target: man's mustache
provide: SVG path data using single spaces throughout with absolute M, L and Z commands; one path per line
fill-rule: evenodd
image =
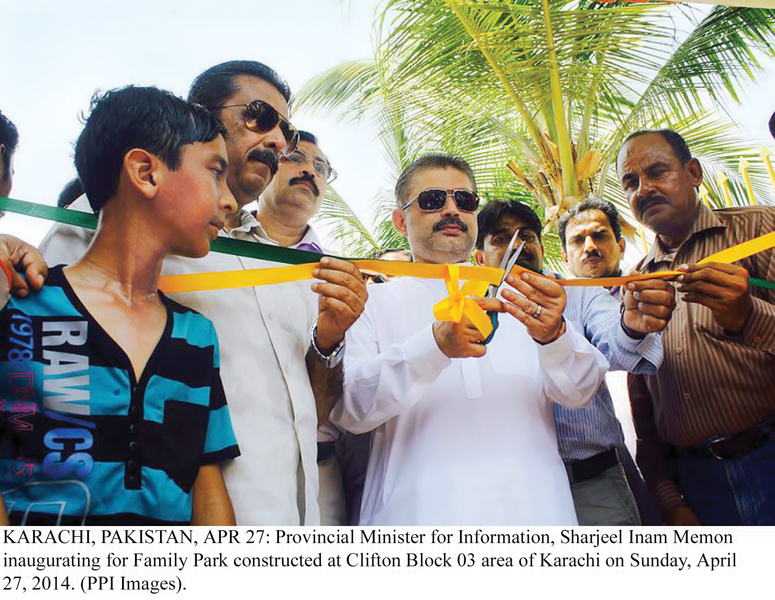
M 468 232 L 468 226 L 458 217 L 451 215 L 444 217 L 433 226 L 433 231 L 438 231 L 449 225 L 455 225 L 459 227 L 462 232 Z
M 604 259 L 604 256 L 597 250 L 593 249 L 588 252 L 584 255 L 583 260 L 587 260 L 594 257 L 595 258 Z
M 275 175 L 278 169 L 279 161 L 277 154 L 268 150 L 258 150 L 258 149 L 250 152 L 248 156 L 248 160 L 253 160 L 265 163 L 270 169 L 271 174 Z
M 298 183 L 307 182 L 311 184 L 315 196 L 319 196 L 320 192 L 318 187 L 314 181 L 314 177 L 310 174 L 306 174 L 298 177 L 293 178 L 289 180 L 289 185 L 293 185 Z
M 638 214 L 642 214 L 650 204 L 657 203 L 669 203 L 669 201 L 666 197 L 659 194 L 650 194 L 636 201 L 636 210 Z

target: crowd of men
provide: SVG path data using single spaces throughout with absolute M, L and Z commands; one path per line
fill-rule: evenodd
M 498 268 L 515 254 L 521 267 L 475 301 L 497 327 L 488 339 L 466 315 L 458 322 L 436 320 L 433 307 L 450 293 L 442 280 L 361 273 L 353 263 L 329 256 L 310 223 L 336 173 L 319 140 L 288 121 L 289 88 L 276 72 L 256 61 L 232 61 L 214 66 L 195 78 L 186 101 L 158 89 L 129 86 L 96 96 L 74 152 L 78 177 L 64 189 L 58 205 L 99 215 L 97 231 L 56 223 L 38 249 L 12 236 L 0 236 L 0 279 L 10 292 L 0 316 L 0 524 L 503 525 L 775 524 L 775 291 L 750 285 L 749 277 L 775 281 L 775 254 L 770 249 L 731 265 L 699 261 L 707 255 L 775 230 L 775 208 L 761 205 L 711 211 L 697 199 L 703 169 L 678 133 L 668 130 L 634 132 L 616 156 L 618 178 L 634 217 L 657 235 L 640 272 L 681 271 L 675 283 L 656 277 L 611 287 L 565 287 L 543 266 L 543 222 L 528 204 L 505 198 L 480 206 L 475 175 L 463 159 L 443 154 L 422 155 L 396 181 L 393 225 L 407 239 L 412 253 L 388 248 L 377 258 L 431 264 L 471 264 Z M 207 251 L 215 237 L 317 253 L 316 281 L 171 294 L 158 293 L 159 276 L 281 267 L 273 259 Z M 574 277 L 619 277 L 625 246 L 619 216 L 613 204 L 593 196 L 574 205 L 557 223 L 563 258 Z M 628 372 L 632 415 L 638 440 L 637 467 L 628 451 L 605 378 L 609 371 Z M 0 113 L 0 196 L 10 195 L 18 131 Z M 244 208 L 258 199 L 255 213 Z

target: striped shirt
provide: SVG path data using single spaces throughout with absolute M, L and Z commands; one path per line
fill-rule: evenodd
M 201 466 L 220 462 L 239 455 L 221 382 L 217 336 L 211 322 L 198 313 L 159 295 L 168 313 L 164 331 L 138 381 L 128 356 L 90 314 L 69 285 L 60 266 L 50 270 L 44 289 L 25 298 L 12 298 L 0 315 L 0 489 L 12 525 L 184 525 L 191 521 L 194 482 Z
M 630 376 L 629 387 L 638 440 L 638 460 L 646 480 L 656 495 L 662 511 L 684 505 L 674 479 L 673 447 L 694 446 L 714 436 L 732 434 L 749 429 L 757 424 L 775 418 L 775 291 L 753 286 L 749 289 L 754 308 L 740 333 L 729 335 L 715 321 L 710 310 L 702 305 L 684 303 L 679 293 L 673 317 L 663 333 L 664 361 L 657 374 L 650 376 Z M 667 251 L 657 240 L 638 268 L 642 273 L 673 269 L 683 264 L 693 264 L 714 253 L 775 230 L 775 208 L 763 206 L 729 208 L 713 211 L 701 204 L 687 239 L 674 251 Z M 768 250 L 738 262 L 752 277 L 775 280 L 775 251 Z
M 612 371 L 622 370 L 634 373 L 654 374 L 662 359 L 662 348 L 659 334 L 650 334 L 641 340 L 629 337 L 620 326 L 620 304 L 602 287 L 566 287 L 567 302 L 563 317 L 607 358 Z M 624 447 L 624 437 L 621 426 L 616 416 L 612 400 L 604 380 L 590 404 L 578 409 L 568 409 L 553 402 L 553 407 L 558 437 L 558 448 L 563 461 L 568 462 L 586 459 L 614 447 Z

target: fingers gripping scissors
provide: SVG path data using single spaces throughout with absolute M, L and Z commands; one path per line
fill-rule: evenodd
M 498 286 L 490 285 L 485 297 L 494 298 L 499 294 L 505 282 L 506 278 L 516 263 L 522 251 L 526 241 L 522 240 L 519 246 L 514 250 L 515 245 L 520 233 L 520 229 L 517 229 L 513 235 L 499 266 L 504 272 L 501 280 Z M 498 327 L 498 312 L 488 312 L 493 328 L 491 334 L 482 342 L 486 345 L 492 340 Z

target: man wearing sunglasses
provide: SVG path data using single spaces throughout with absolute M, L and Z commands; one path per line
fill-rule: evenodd
M 576 516 L 565 470 L 558 452 L 550 400 L 577 407 L 590 401 L 608 368 L 606 358 L 562 320 L 565 292 L 555 281 L 532 275 L 508 281 L 525 296 L 504 292 L 504 302 L 496 298 L 478 299 L 482 309 L 500 312 L 500 324 L 489 346 L 467 316 L 458 323 L 434 321 L 433 306 L 449 294 L 444 281 L 405 277 L 372 287 L 365 313 L 348 332 L 344 396 L 331 413 L 332 421 L 355 434 L 374 430 L 361 510 L 360 525 L 499 525 L 576 524 Z M 416 263 L 468 263 L 477 233 L 475 180 L 468 163 L 456 157 L 432 154 L 417 159 L 398 179 L 393 223 L 408 240 Z
M 616 417 L 609 390 L 603 381 L 591 403 L 581 409 L 570 410 L 557 404 L 553 405 L 560 454 L 566 466 L 579 524 L 588 526 L 611 525 L 641 525 L 639 510 L 625 474 L 624 465 L 632 460 L 626 449 L 621 425 Z M 641 304 L 635 301 L 634 290 L 625 292 L 625 311 L 620 313 L 620 304 L 602 287 L 568 287 L 564 316 L 609 360 L 610 370 L 654 374 L 662 361 L 662 349 L 660 337 L 655 332 L 663 330 L 670 318 L 674 304 L 674 291 L 669 283 L 659 280 L 636 282 Z M 525 243 L 518 260 L 520 264 L 537 271 L 543 268 L 544 251 L 541 239 L 542 224 L 536 213 L 526 204 L 514 200 L 489 202 L 478 214 L 479 228 L 475 256 L 478 264 L 484 266 L 498 266 L 514 233 L 519 230 L 519 236 Z M 560 223 L 568 223 L 564 215 Z M 560 231 L 565 234 L 565 229 L 561 224 Z
M 367 291 L 359 272 L 351 263 L 326 257 L 312 287 L 320 299 L 316 305 L 306 283 L 174 295 L 176 301 L 205 314 L 215 325 L 221 344 L 221 372 L 237 438 L 241 441 L 242 457 L 224 466 L 224 476 L 234 507 L 238 523 L 248 525 L 294 525 L 319 523 L 316 433 L 319 421 L 324 422 L 341 386 L 344 331 L 361 315 Z M 276 244 L 279 240 L 271 240 L 243 207 L 258 198 L 276 173 L 281 157 L 291 155 L 298 144 L 298 131 L 286 120 L 290 89 L 270 67 L 254 61 L 232 61 L 209 68 L 194 80 L 188 99 L 209 109 L 223 123 L 229 163 L 227 182 L 241 209 L 227 225 L 229 238 Z M 237 270 L 281 266 L 267 261 L 214 253 L 196 261 L 177 258 L 165 261 L 163 275 Z M 56 224 L 40 247 L 51 264 L 75 262 L 88 246 L 92 232 Z M 46 268 L 31 249 L 12 240 L 5 245 L 16 262 L 34 277 L 33 286 L 43 284 L 36 276 Z M 74 210 L 89 210 L 85 196 L 71 205 Z M 0 260 L 4 241 L 0 236 Z

